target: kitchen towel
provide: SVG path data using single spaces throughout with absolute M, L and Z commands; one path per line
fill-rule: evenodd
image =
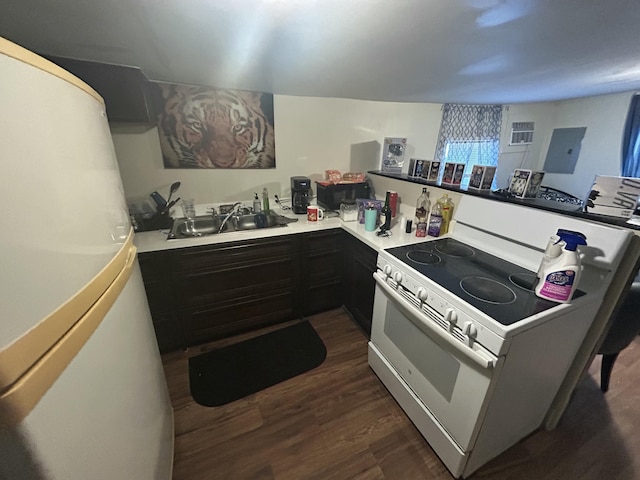
M 319 336 L 307 320 L 282 329 L 190 358 L 189 363 L 189 376 L 191 395 L 198 404 L 212 407 L 226 404 L 276 384 L 310 370 L 322 364 L 326 356 L 326 348 Z

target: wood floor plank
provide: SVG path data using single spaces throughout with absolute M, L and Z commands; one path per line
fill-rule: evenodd
M 367 364 L 366 337 L 342 310 L 338 309 L 309 318 L 327 348 L 327 360 L 316 369 L 224 406 L 211 408 L 197 405 L 190 396 L 188 378 L 188 357 L 285 326 L 278 326 L 163 356 L 163 362 L 175 414 L 175 445 L 174 480 L 243 479 L 294 480 L 299 479 L 372 479 L 448 480 L 452 477 Z M 640 386 L 636 380 L 640 365 L 640 342 L 637 338 L 630 347 L 621 353 L 614 369 L 609 392 L 604 395 L 599 389 L 599 356 L 594 362 L 585 378 L 579 385 L 559 426 L 553 431 L 537 431 L 481 468 L 470 478 L 497 480 L 515 479 L 574 480 L 594 480 L 604 478 L 631 480 L 640 479 Z

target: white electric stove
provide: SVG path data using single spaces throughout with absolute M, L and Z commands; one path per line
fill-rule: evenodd
M 466 476 L 540 426 L 592 322 L 631 235 L 625 230 L 510 204 L 464 195 L 454 214 L 454 227 L 450 236 L 421 243 L 382 250 L 377 259 L 376 289 L 371 340 L 369 344 L 369 364 L 455 477 Z M 580 231 L 587 236 L 588 247 L 581 247 L 584 269 L 581 282 L 571 304 L 558 304 L 535 296 L 536 271 L 549 237 L 560 228 Z

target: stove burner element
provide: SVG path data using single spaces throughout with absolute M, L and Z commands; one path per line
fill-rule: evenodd
M 420 264 L 429 265 L 440 263 L 441 259 L 438 255 L 428 251 L 422 250 L 414 250 L 407 253 L 406 256 L 409 260 Z
M 497 304 L 508 304 L 513 303 L 516 299 L 516 295 L 512 289 L 497 281 L 484 277 L 466 277 L 460 281 L 460 287 L 468 294 L 477 299 L 488 303 Z
M 447 242 L 443 244 L 439 244 L 435 247 L 439 252 L 452 257 L 459 258 L 463 258 L 473 256 L 474 252 L 472 248 L 458 243 Z
M 509 275 L 509 279 L 512 283 L 518 287 L 528 291 L 533 291 L 537 283 L 538 278 L 535 274 L 521 273 Z

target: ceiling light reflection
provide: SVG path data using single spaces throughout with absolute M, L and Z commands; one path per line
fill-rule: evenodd
M 500 54 L 469 65 L 460 70 L 459 73 L 463 75 L 484 75 L 498 72 L 506 70 L 509 63 L 505 55 Z
M 485 28 L 492 27 L 504 24 L 525 16 L 530 13 L 534 6 L 534 0 L 504 0 L 501 4 L 490 8 L 478 16 L 475 23 L 481 28 Z

